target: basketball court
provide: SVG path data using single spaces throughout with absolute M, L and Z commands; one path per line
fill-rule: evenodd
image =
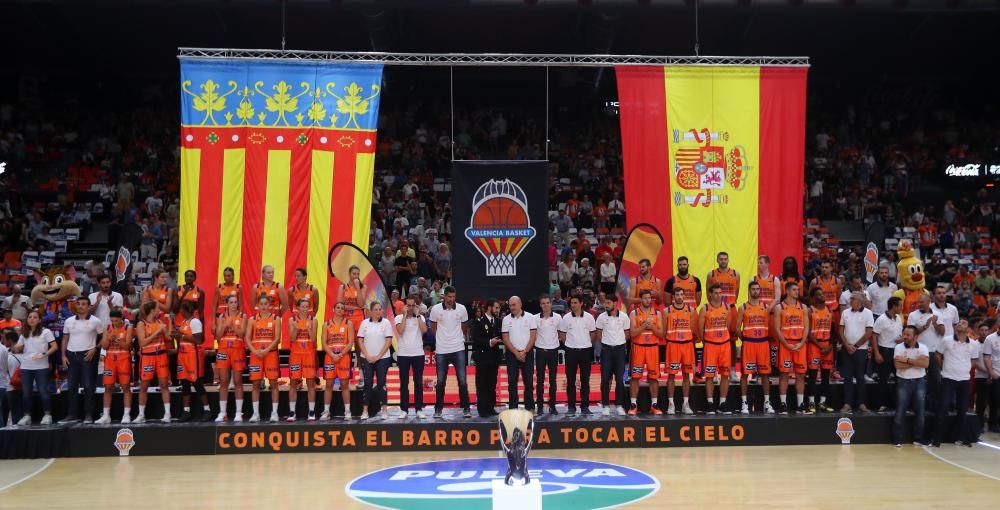
M 646 498 L 623 506 L 642 509 L 727 506 L 745 508 L 770 508 L 777 504 L 791 508 L 842 508 L 857 505 L 876 505 L 881 508 L 920 508 L 992 507 L 1000 490 L 1000 434 L 987 434 L 972 449 L 948 444 L 934 450 L 907 445 L 900 449 L 887 445 L 659 448 L 546 450 L 533 452 L 528 463 L 544 458 L 574 459 L 610 463 L 639 470 L 657 479 L 660 488 Z M 0 462 L 0 500 L 5 508 L 46 508 L 116 507 L 125 502 L 141 502 L 147 508 L 171 509 L 255 506 L 277 508 L 303 508 L 322 503 L 339 508 L 373 508 L 348 496 L 344 487 L 365 474 L 398 465 L 472 457 L 496 457 L 486 452 L 396 452 L 392 453 L 277 454 L 11 460 Z

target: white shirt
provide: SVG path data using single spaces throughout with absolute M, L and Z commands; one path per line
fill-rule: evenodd
M 839 298 L 840 308 L 845 310 L 850 308 L 850 300 L 851 296 L 855 291 L 847 290 L 843 291 Z M 866 300 L 871 301 L 871 296 L 866 290 L 862 289 L 861 291 L 857 291 L 863 293 L 865 296 Z
M 102 333 L 104 329 L 104 323 L 94 315 L 90 315 L 85 319 L 80 319 L 76 316 L 66 319 L 64 326 L 64 335 L 70 335 L 66 349 L 70 352 L 82 352 L 87 351 L 96 347 L 97 339 L 98 335 Z
M 11 359 L 8 349 L 4 345 L 0 344 L 0 388 L 5 389 L 10 389 L 10 375 L 9 364 L 17 364 L 16 360 Z
M 873 332 L 878 335 L 877 346 L 887 348 L 893 348 L 897 345 L 896 340 L 900 339 L 903 328 L 903 324 L 901 314 L 896 314 L 895 319 L 891 319 L 886 315 L 881 315 L 874 323 Z
M 119 292 L 111 291 L 110 297 L 106 296 L 102 299 L 100 303 L 93 306 L 92 310 L 92 314 L 100 319 L 106 328 L 110 323 L 110 312 L 113 307 L 124 307 L 124 301 L 123 297 Z M 90 303 L 97 303 L 97 299 L 100 293 L 96 292 L 89 294 Z
M 557 349 L 559 345 L 558 333 L 562 322 L 562 317 L 557 314 L 553 314 L 547 318 L 542 318 L 540 314 L 536 316 L 537 330 L 535 347 L 545 349 Z M 1000 350 L 998 350 L 998 357 L 1000 357 Z
M 613 262 L 607 262 L 600 265 L 600 272 L 601 282 L 608 283 L 614 283 L 617 270 Z
M 944 325 L 945 331 L 943 337 L 945 340 L 953 338 L 954 334 L 954 327 L 959 321 L 959 313 L 956 307 L 950 303 L 946 303 L 944 308 L 939 308 L 933 301 L 930 306 L 930 309 L 934 314 L 938 316 L 938 323 Z
M 611 346 L 615 346 L 624 345 L 626 341 L 625 331 L 630 329 L 630 318 L 620 312 L 612 317 L 606 312 L 601 313 L 596 320 L 596 328 L 601 331 L 601 343 Z
M 856 345 L 864 335 L 867 328 L 873 328 L 874 324 L 873 317 L 871 310 L 865 308 L 857 312 L 849 308 L 842 313 L 841 318 L 840 325 L 844 327 L 845 342 L 851 345 Z M 858 349 L 868 349 L 868 344 L 858 346 Z
M 590 333 L 596 330 L 596 323 L 594 317 L 584 310 L 581 317 L 574 317 L 572 311 L 564 315 L 559 331 L 566 333 L 565 347 L 569 348 L 580 349 L 593 347 L 593 343 L 591 339 Z
M 976 344 L 975 348 L 976 355 L 973 360 L 979 362 L 979 364 L 975 366 L 975 372 L 974 377 L 977 379 L 988 379 L 989 375 L 985 368 L 985 362 L 983 354 L 983 350 L 986 344 L 974 339 L 970 339 L 971 343 Z M 980 369 L 980 364 L 984 368 Z
M 197 318 L 192 318 L 189 322 L 189 327 L 192 335 L 200 334 L 204 332 L 203 325 L 201 320 Z
M 890 281 L 886 287 L 881 287 L 877 282 L 870 284 L 866 290 L 871 299 L 873 314 L 880 315 L 887 313 L 887 302 L 898 289 L 895 283 Z
M 2 307 L 5 309 L 12 309 L 12 318 L 19 320 L 24 323 L 30 308 L 32 308 L 32 304 L 30 298 L 23 294 L 15 301 L 12 295 L 4 298 Z M 29 309 L 25 309 L 21 304 L 28 304 Z
M 394 336 L 392 323 L 388 320 L 384 318 L 376 323 L 369 319 L 364 319 L 359 327 L 358 337 L 363 339 L 366 351 L 370 354 L 377 354 L 381 351 L 385 344 L 385 340 Z M 380 359 L 384 359 L 390 356 L 388 348 Z
M 537 329 L 537 322 L 533 314 L 522 312 L 518 317 L 508 314 L 502 319 L 501 328 L 501 333 L 507 333 L 509 342 L 518 350 L 524 350 L 527 346 L 530 340 L 530 332 Z
M 46 328 L 42 328 L 41 335 L 28 337 L 21 336 L 18 341 L 18 345 L 24 345 L 24 350 L 20 358 L 22 362 L 21 369 L 30 370 L 49 369 L 49 363 L 48 356 L 45 355 L 49 348 L 49 343 L 55 342 L 54 336 L 50 330 Z M 34 359 L 36 353 L 42 356 L 38 359 Z
M 942 337 L 938 335 L 934 327 L 928 327 L 927 329 L 919 333 L 917 339 L 919 343 L 927 346 L 929 351 L 936 352 L 938 345 L 942 342 Z M 907 325 L 911 325 L 919 329 L 923 327 L 934 314 L 930 312 L 925 313 L 918 309 L 910 313 L 907 319 Z
M 914 360 L 922 356 L 929 358 L 929 352 L 926 346 L 918 342 L 914 348 L 909 348 L 903 343 L 897 344 L 894 349 L 893 359 Z M 919 379 L 924 377 L 926 373 L 926 368 L 916 367 L 897 370 L 897 377 L 903 379 Z
M 432 307 L 430 314 L 430 321 L 438 325 L 435 334 L 435 354 L 445 354 L 463 351 L 465 347 L 465 338 L 461 325 L 469 320 L 468 314 L 464 305 L 456 303 L 455 308 L 445 309 L 442 302 Z
M 986 337 L 982 350 L 983 355 L 990 356 L 993 367 L 993 374 L 1000 376 L 1000 335 L 994 333 Z M 991 384 L 996 384 L 995 382 Z
M 960 342 L 954 339 L 949 339 L 941 342 L 938 346 L 936 352 L 941 353 L 943 357 L 941 372 L 941 377 L 957 381 L 966 381 L 970 379 L 970 374 L 972 367 L 972 360 L 978 357 L 978 343 L 970 338 L 965 342 Z
M 424 355 L 422 334 L 420 330 L 420 322 L 424 320 L 423 316 L 406 318 L 406 326 L 403 334 L 399 337 L 398 344 L 397 355 L 407 357 L 420 356 Z M 394 323 L 398 325 L 402 324 L 405 315 L 401 314 L 395 317 Z

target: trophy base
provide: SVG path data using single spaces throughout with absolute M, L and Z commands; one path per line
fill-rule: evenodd
M 492 483 L 492 510 L 507 510 L 511 509 L 524 510 L 542 510 L 542 488 L 540 482 L 536 479 L 531 479 L 527 485 L 511 486 L 506 485 L 503 479 L 495 479 Z

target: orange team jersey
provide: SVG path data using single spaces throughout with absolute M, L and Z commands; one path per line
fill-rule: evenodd
M 310 353 L 315 351 L 315 344 L 311 339 L 309 330 L 312 319 L 307 319 L 303 320 L 295 317 L 296 335 L 292 343 L 292 352 L 308 352 Z
M 246 351 L 243 338 L 240 334 L 245 319 L 242 313 L 238 313 L 235 317 L 232 317 L 232 323 L 225 328 L 222 336 L 218 343 L 218 347 L 216 355 L 216 368 L 221 369 L 231 369 L 238 372 L 242 372 L 245 368 Z M 220 314 L 218 319 L 224 321 L 230 317 L 226 314 Z
M 759 340 L 769 337 L 769 319 L 768 308 L 762 302 L 754 306 L 748 302 L 743 305 L 742 335 L 744 340 Z
M 289 359 L 289 372 L 292 380 L 298 380 L 302 378 L 313 379 L 316 375 L 316 347 L 315 343 L 310 336 L 310 326 L 312 322 L 311 318 L 305 320 L 296 318 L 294 323 L 296 327 L 296 335 L 292 342 L 291 353 Z
M 722 298 L 724 303 L 730 306 L 735 306 L 738 292 L 738 274 L 735 270 L 731 268 L 724 272 L 714 268 L 710 273 L 708 279 L 708 285 L 719 284 L 722 289 Z
M 153 355 L 161 353 L 166 353 L 167 347 L 166 337 L 161 336 L 141 349 L 142 354 L 147 355 Z M 146 338 L 150 337 L 158 331 L 166 327 L 163 323 L 157 321 L 151 323 L 143 321 Z
M 919 307 L 919 302 L 921 295 L 925 294 L 925 289 L 915 290 L 911 290 L 903 289 L 904 296 L 903 301 L 903 311 L 902 315 L 905 323 L 910 313 L 918 309 Z
M 129 385 L 131 373 L 130 346 L 130 340 L 127 336 L 129 324 L 124 322 L 122 328 L 116 328 L 110 325 L 106 328 L 105 337 L 110 340 L 104 361 L 103 384 L 109 386 L 117 383 L 123 386 Z
M 344 285 L 343 290 L 343 303 L 347 309 L 348 316 L 360 313 L 363 315 L 363 305 L 359 300 L 358 293 L 359 295 L 359 290 L 352 285 Z
M 155 378 L 160 380 L 164 380 L 170 378 L 169 362 L 166 339 L 159 336 L 156 340 L 146 346 L 141 348 L 141 367 L 140 376 L 142 381 L 151 381 Z M 167 325 L 160 321 L 150 322 L 143 321 L 146 338 L 167 327 Z
M 310 316 L 315 316 L 316 312 L 318 309 L 318 293 L 315 288 L 311 284 L 307 284 L 305 289 L 299 289 L 297 285 L 293 285 L 291 289 L 291 299 L 290 306 L 293 316 L 298 316 L 298 305 L 300 301 L 304 299 L 309 300 L 310 304 Z
M 188 301 L 197 305 L 204 294 L 200 288 L 196 287 L 188 293 L 183 299 L 183 301 Z M 179 313 L 175 315 L 174 322 L 174 326 L 179 326 L 184 322 L 184 318 Z M 175 293 L 175 300 L 180 301 L 185 292 L 185 288 L 179 288 Z M 196 307 L 194 314 L 194 318 L 201 319 L 200 314 L 200 310 Z
M 251 343 L 254 349 L 264 349 L 270 347 L 277 336 L 277 317 L 272 316 L 264 318 L 257 315 L 251 323 Z M 271 350 L 262 359 L 254 355 L 250 356 L 249 371 L 251 381 L 258 381 L 263 378 L 276 379 L 279 374 L 279 360 L 277 350 Z
M 705 327 L 703 341 L 716 344 L 727 343 L 730 338 L 729 332 L 730 318 L 730 311 L 729 306 L 724 303 L 719 307 L 714 307 L 710 304 L 705 304 Z
M 833 323 L 834 313 L 824 306 L 820 308 L 810 307 L 810 330 L 813 332 L 814 338 L 822 344 L 829 344 L 831 336 L 831 330 Z M 814 344 L 810 343 L 807 348 L 808 368 L 812 370 L 821 369 L 832 369 L 834 364 L 834 353 L 832 349 L 828 353 L 823 353 L 821 349 Z
M 344 354 L 336 364 L 327 354 L 324 365 L 324 379 L 331 380 L 338 378 L 344 381 L 349 381 L 351 376 L 351 359 L 350 354 L 345 352 L 348 341 L 348 320 L 337 324 L 331 320 L 326 323 L 324 335 L 324 343 L 329 350 L 336 354 Z
M 693 309 L 686 305 L 682 308 L 678 310 L 673 304 L 665 310 L 666 330 L 666 338 L 667 342 L 673 342 L 682 343 L 691 341 L 693 338 L 693 320 L 692 322 Z
M 648 319 L 652 319 L 657 330 L 660 326 L 660 313 L 654 308 L 647 312 L 640 307 L 633 312 L 638 324 L 640 325 Z M 633 345 L 650 346 L 656 346 L 661 344 L 661 338 L 653 332 L 647 331 L 641 335 L 633 339 Z
M 641 292 L 644 290 L 650 290 L 653 294 L 655 303 L 660 304 L 660 299 L 656 297 L 660 291 L 657 280 L 654 276 L 650 275 L 650 278 L 644 280 L 641 276 L 635 278 L 636 297 L 641 296 Z
M 217 295 L 220 304 L 216 308 L 216 315 L 224 314 L 227 310 L 227 301 L 229 297 L 234 296 L 239 297 L 240 291 L 240 284 L 219 284 L 217 288 Z
M 684 304 L 693 308 L 697 307 L 698 303 L 696 299 L 696 295 L 700 287 L 697 277 L 690 274 L 689 273 L 687 278 L 683 278 L 679 276 L 675 275 L 672 281 L 672 289 L 680 289 L 684 291 Z
M 160 305 L 165 306 L 168 304 L 169 290 L 165 288 L 160 290 L 158 290 L 151 286 L 148 289 L 148 293 L 151 299 Z M 162 312 L 157 319 L 164 324 L 168 324 L 170 319 L 168 313 Z
M 752 279 L 761 287 L 760 301 L 765 307 L 769 307 L 775 300 L 780 299 L 781 290 L 775 285 L 775 277 L 771 275 L 765 278 L 757 275 Z
M 822 276 L 817 276 L 814 280 L 814 284 L 823 290 L 825 305 L 832 311 L 837 311 L 839 307 L 839 302 L 840 286 L 835 275 L 831 275 L 829 279 L 824 280 Z
M 193 382 L 204 375 L 204 356 L 201 350 L 201 346 L 186 342 L 179 342 L 177 357 L 177 376 L 179 380 L 187 380 Z M 181 336 L 192 336 L 191 319 L 186 319 L 177 327 Z
M 271 314 L 278 315 L 281 305 L 280 296 L 280 283 L 273 282 L 268 285 L 261 283 L 258 284 L 256 294 L 254 297 L 254 307 L 256 307 L 259 300 L 262 295 L 268 295 L 270 302 L 269 306 Z
M 802 340 L 804 335 L 805 319 L 806 312 L 801 303 L 796 303 L 796 305 L 791 307 L 784 303 L 780 304 L 781 312 L 781 332 L 787 342 L 798 342 Z

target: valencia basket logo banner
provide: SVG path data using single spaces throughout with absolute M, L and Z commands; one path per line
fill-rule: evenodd
M 457 161 L 453 163 L 452 222 L 454 257 L 454 282 L 461 291 L 462 300 L 493 297 L 504 298 L 515 294 L 533 300 L 536 296 L 548 290 L 546 241 L 548 236 L 547 162 L 489 161 Z

